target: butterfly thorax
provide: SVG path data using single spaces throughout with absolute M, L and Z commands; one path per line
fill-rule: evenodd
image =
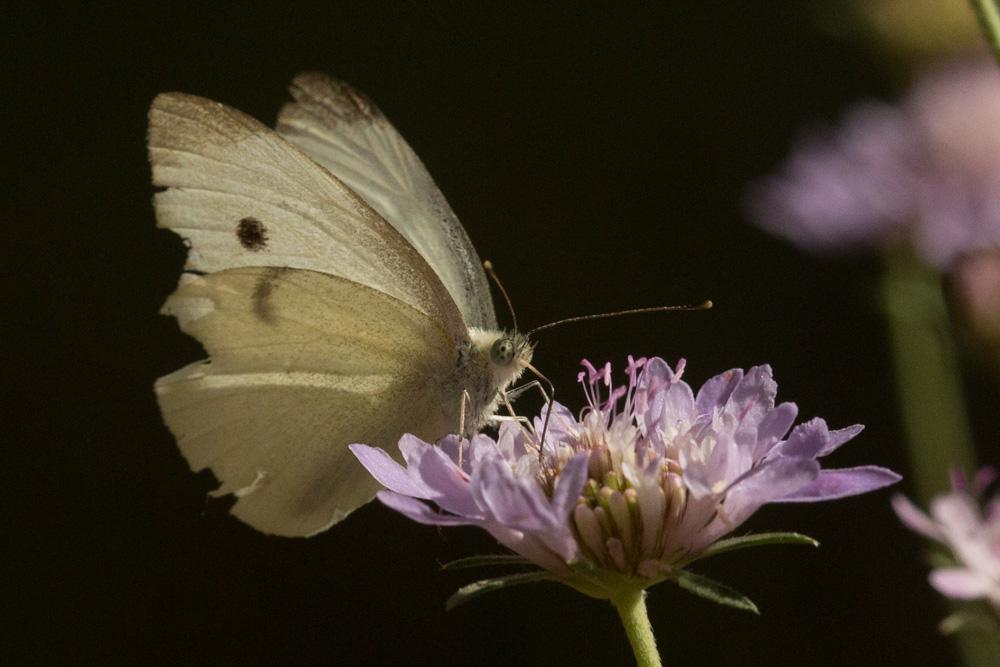
M 523 374 L 532 357 L 533 346 L 524 334 L 497 330 L 487 330 L 469 327 L 469 340 L 459 348 L 455 371 L 452 377 L 456 396 L 460 398 L 463 391 L 468 393 L 465 424 L 466 433 L 471 435 L 481 430 L 496 412 L 500 403 L 500 394 Z

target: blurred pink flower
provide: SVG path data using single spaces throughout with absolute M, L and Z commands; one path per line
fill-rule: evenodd
M 808 135 L 801 141 L 779 172 L 751 186 L 746 201 L 750 217 L 761 227 L 810 251 L 848 251 L 863 247 L 892 245 L 902 239 L 926 262 L 946 272 L 964 255 L 1000 248 L 1000 71 L 991 60 L 955 63 L 935 69 L 919 80 L 899 107 L 869 101 L 850 109 L 841 127 L 833 133 Z
M 1000 360 L 1000 248 L 993 252 L 985 252 L 965 256 L 958 262 L 952 275 L 955 290 L 968 317 L 969 323 L 974 333 L 994 349 Z
M 945 596 L 957 599 L 986 599 L 1000 612 L 1000 494 L 995 495 L 982 506 L 979 499 L 987 487 L 997 476 L 992 468 L 982 468 L 970 483 L 959 475 L 953 475 L 953 490 L 932 499 L 929 517 L 902 495 L 895 495 L 892 500 L 897 515 L 910 529 L 947 547 L 954 557 L 955 566 L 937 568 L 931 572 L 929 579 L 932 586 Z

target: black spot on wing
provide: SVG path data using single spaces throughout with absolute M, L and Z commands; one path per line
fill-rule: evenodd
M 244 248 L 254 252 L 258 252 L 266 248 L 268 239 L 267 231 L 262 222 L 252 217 L 245 217 L 238 222 L 236 230 L 236 235 L 239 241 Z
M 256 282 L 251 298 L 253 312 L 263 321 L 270 324 L 275 322 L 275 316 L 272 307 L 271 298 L 277 286 L 278 277 L 289 269 L 282 267 L 274 267 L 268 269 Z

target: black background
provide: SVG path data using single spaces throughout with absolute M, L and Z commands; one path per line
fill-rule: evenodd
M 160 419 L 151 386 L 155 378 L 199 357 L 199 347 L 156 311 L 176 282 L 185 254 L 179 238 L 155 229 L 144 141 L 147 104 L 160 91 L 182 90 L 225 102 L 271 124 L 295 72 L 317 68 L 346 79 L 375 99 L 426 163 L 484 257 L 494 260 L 526 326 L 574 314 L 713 298 L 718 308 L 708 313 L 652 316 L 560 328 L 542 335 L 534 358 L 569 405 L 582 404 L 574 379 L 580 357 L 623 365 L 626 353 L 687 358 L 693 384 L 730 367 L 771 362 L 783 397 L 838 427 L 862 421 L 868 430 L 835 457 L 837 466 L 876 462 L 906 472 L 885 334 L 872 291 L 878 267 L 873 257 L 820 261 L 747 225 L 738 206 L 743 185 L 779 162 L 802 125 L 833 120 L 859 96 L 892 97 L 898 90 L 875 49 L 823 29 L 806 3 L 677 2 L 624 8 L 496 3 L 328 3 L 242 6 L 7 6 L 3 8 L 4 228 L 8 258 L 8 386 L 15 391 L 5 478 L 15 497 L 6 514 L 13 518 L 7 648 L 22 660 L 78 662 L 97 657 L 135 662 L 397 664 L 628 664 L 628 646 L 611 606 L 546 583 L 491 596 L 446 615 L 443 600 L 477 573 L 441 573 L 437 563 L 498 548 L 484 532 L 418 526 L 372 503 L 329 532 L 307 541 L 260 536 L 204 501 L 211 480 L 191 474 Z M 944 608 L 926 583 L 920 542 L 897 523 L 882 492 L 830 504 L 765 508 L 744 528 L 800 530 L 821 540 L 821 549 L 772 548 L 719 558 L 701 570 L 735 586 L 759 603 L 762 617 L 721 608 L 664 585 L 651 591 L 650 611 L 665 660 L 674 665 L 761 664 L 951 664 L 950 644 L 934 632 Z M 968 360 L 967 390 L 980 444 L 997 441 L 994 380 Z

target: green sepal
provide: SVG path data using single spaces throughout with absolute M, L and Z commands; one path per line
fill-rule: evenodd
M 514 554 L 487 554 L 467 557 L 445 563 L 441 565 L 441 570 L 455 570 L 494 566 L 519 566 L 532 565 L 532 562 L 521 556 Z
M 780 544 L 794 544 L 818 547 L 820 543 L 813 538 L 802 534 L 791 532 L 770 532 L 766 533 L 759 533 L 725 539 L 716 542 L 691 559 L 685 562 L 686 564 L 724 553 L 752 547 Z
M 496 578 L 478 581 L 461 588 L 446 601 L 446 610 L 449 611 L 475 598 L 488 593 L 512 586 L 543 581 L 556 581 L 555 576 L 544 570 L 538 570 L 530 572 L 519 573 Z
M 747 597 L 728 586 L 704 576 L 695 574 L 686 570 L 680 570 L 674 577 L 680 587 L 698 596 L 722 605 L 752 612 L 759 615 L 759 611 L 756 605 Z
M 958 609 L 950 614 L 939 623 L 939 630 L 944 634 L 949 635 L 960 632 L 973 632 L 991 636 L 1000 648 L 1000 620 L 988 606 L 975 601 L 959 605 Z

